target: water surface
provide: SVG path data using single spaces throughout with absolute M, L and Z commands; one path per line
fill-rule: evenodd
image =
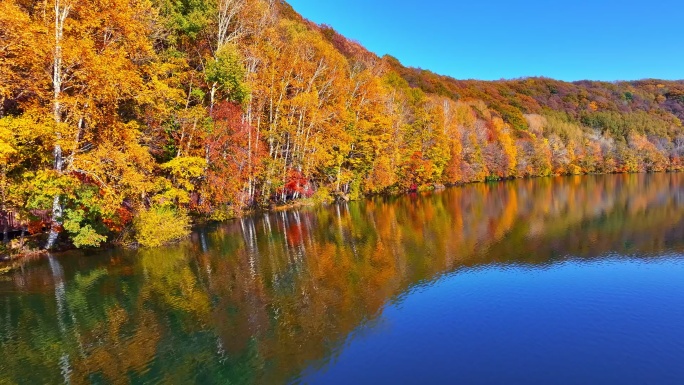
M 683 384 L 684 375 L 684 174 L 553 178 L 473 185 L 430 194 L 371 199 L 363 202 L 258 215 L 194 233 L 190 241 L 164 249 L 66 254 L 28 264 L 21 270 L 0 277 L 0 384 L 86 383 L 101 384 L 269 384 L 292 383 L 335 384 L 395 383 L 540 384 Z

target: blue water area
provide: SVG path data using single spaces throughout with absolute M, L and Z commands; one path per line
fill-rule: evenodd
M 318 384 L 512 384 L 684 384 L 684 255 L 664 255 L 648 262 L 617 255 L 595 262 L 568 261 L 541 268 L 528 268 L 520 266 L 497 266 L 454 272 L 432 283 L 416 287 L 388 305 L 378 319 L 354 332 L 326 363 L 307 369 L 299 380 L 303 383 Z
M 684 173 L 551 178 L 471 185 L 432 193 L 373 198 L 362 201 L 257 214 L 216 226 L 198 228 L 186 242 L 153 249 L 72 252 L 19 263 L 8 273 L 0 274 L 0 384 L 239 384 L 492 384 L 555 384 L 684 385 Z

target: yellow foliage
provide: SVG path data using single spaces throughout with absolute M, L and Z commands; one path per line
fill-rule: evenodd
M 206 165 L 205 159 L 197 157 L 178 157 L 162 165 L 162 169 L 168 171 L 180 187 L 190 191 L 194 190 L 194 186 L 192 182 L 192 179 L 200 177 L 204 172 Z
M 141 246 L 148 247 L 158 247 L 184 238 L 190 233 L 190 218 L 185 214 L 169 208 L 161 207 L 154 207 L 138 214 L 134 221 L 134 225 L 137 241 Z

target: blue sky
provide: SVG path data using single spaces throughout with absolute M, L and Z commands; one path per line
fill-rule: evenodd
M 684 0 L 576 0 L 572 1 L 536 0 L 343 0 L 289 0 L 290 4 L 305 17 L 315 22 L 328 24 L 349 38 L 356 40 L 375 53 L 395 56 L 405 65 L 423 68 L 462 79 L 482 79 L 489 80 L 530 76 L 545 76 L 568 81 L 585 79 L 600 80 L 631 80 L 647 78 L 684 79 Z

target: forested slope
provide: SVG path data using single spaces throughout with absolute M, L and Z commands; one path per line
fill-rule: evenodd
M 309 23 L 284 2 L 272 0 L 2 0 L 0 10 L 0 211 L 18 214 L 33 232 L 50 231 L 49 248 L 61 237 L 81 246 L 97 246 L 106 241 L 135 239 L 143 245 L 153 245 L 184 235 L 191 215 L 221 221 L 247 208 L 285 203 L 304 198 L 320 201 L 341 197 L 354 199 L 366 194 L 430 188 L 436 184 L 453 184 L 506 178 L 568 174 L 681 170 L 684 145 L 684 82 L 650 80 L 631 82 L 585 82 L 569 83 L 539 78 L 491 82 L 457 80 L 402 66 L 394 57 L 378 57 L 328 27 Z M 40 212 L 51 212 L 52 224 L 36 220 Z

